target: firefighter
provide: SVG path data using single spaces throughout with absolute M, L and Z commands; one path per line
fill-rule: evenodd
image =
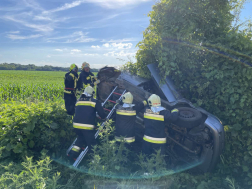
M 64 83 L 65 83 L 64 94 L 65 107 L 67 111 L 67 114 L 72 115 L 74 115 L 75 111 L 76 95 L 76 90 L 78 78 L 78 67 L 76 64 L 72 64 L 70 67 L 69 72 L 65 74 L 65 78 Z
M 82 70 L 79 76 L 78 83 L 78 89 L 80 90 L 84 88 L 84 85 L 89 85 L 93 87 L 99 83 L 100 83 L 100 79 L 99 81 L 90 70 L 90 66 L 89 63 L 85 62 L 82 65 Z
M 177 109 L 173 109 L 170 113 L 170 111 L 161 106 L 161 100 L 159 96 L 155 94 L 153 94 L 148 98 L 148 102 L 150 109 L 146 109 L 144 115 L 144 119 L 145 131 L 143 139 L 143 145 L 142 152 L 148 156 L 156 151 L 161 149 L 161 155 L 164 155 L 165 153 L 166 134 L 165 133 L 165 123 L 170 122 L 176 121 L 178 118 L 178 114 L 179 110 Z
M 78 157 L 79 153 L 81 149 L 84 145 L 85 144 L 87 145 L 89 150 L 92 151 L 94 145 L 96 145 L 95 134 L 95 123 L 96 113 L 97 111 L 99 115 L 102 119 L 106 119 L 106 115 L 102 107 L 101 102 L 93 98 L 94 90 L 91 86 L 87 86 L 89 87 L 86 87 L 83 93 L 80 98 L 76 104 L 76 110 L 75 115 L 73 119 L 73 123 L 74 131 L 77 135 L 77 140 L 72 148 L 69 153 L 70 157 L 74 158 Z
M 133 103 L 133 95 L 129 92 L 128 92 L 123 95 L 122 100 L 123 104 L 122 105 L 118 104 L 116 107 L 116 116 L 115 135 L 115 139 L 119 145 L 124 139 L 125 143 L 125 144 L 128 149 L 132 149 L 132 145 L 131 145 L 135 140 L 135 136 L 134 127 L 136 118 L 136 114 L 140 112 L 147 104 L 145 100 L 135 105 L 131 103 Z

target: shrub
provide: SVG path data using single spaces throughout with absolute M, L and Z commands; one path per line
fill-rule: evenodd
M 66 114 L 64 107 L 60 104 L 56 102 L 47 103 L 43 102 L 36 103 L 32 103 L 29 105 L 25 104 L 21 104 L 17 102 L 12 102 L 14 103 L 2 104 L 0 108 L 0 114 L 1 118 L 0 123 L 0 140 L 1 148 L 0 153 L 2 156 L 2 158 L 12 156 L 12 157 L 31 156 L 43 149 L 47 149 L 53 152 L 59 151 L 60 148 L 68 148 L 64 145 L 70 145 L 67 142 L 73 138 L 72 132 L 71 117 Z
M 41 189 L 45 188 L 50 189 L 56 189 L 61 187 L 58 185 L 58 181 L 60 177 L 60 173 L 58 172 L 53 174 L 51 164 L 50 166 L 51 161 L 49 157 L 45 157 L 44 159 L 40 160 L 35 163 L 32 161 L 32 157 L 28 158 L 28 156 L 25 161 L 21 163 L 22 167 L 22 168 L 18 165 L 11 163 L 7 166 L 2 166 L 5 170 L 6 172 L 0 176 L 0 187 L 3 188 L 14 189 L 18 188 L 35 189 Z M 10 170 L 14 167 L 15 169 L 19 168 L 20 169 L 14 171 L 17 173 L 10 172 Z

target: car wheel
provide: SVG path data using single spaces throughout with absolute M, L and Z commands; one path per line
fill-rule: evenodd
M 192 128 L 199 125 L 201 122 L 202 116 L 201 112 L 198 111 L 192 108 L 186 107 L 180 107 L 176 109 L 180 110 L 179 111 L 179 115 L 178 120 L 174 122 L 174 124 L 180 127 L 188 128 Z

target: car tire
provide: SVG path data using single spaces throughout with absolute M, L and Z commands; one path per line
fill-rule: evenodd
M 202 117 L 202 113 L 192 108 L 186 107 L 180 107 L 176 109 L 180 110 L 179 111 L 179 115 L 178 120 L 174 122 L 174 124 L 180 127 L 187 128 L 192 128 L 196 126 L 200 125 Z

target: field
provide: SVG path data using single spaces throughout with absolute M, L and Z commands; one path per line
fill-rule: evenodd
M 11 101 L 20 101 L 25 102 L 37 100 L 48 101 L 63 100 L 64 78 L 65 72 L 41 71 L 22 71 L 10 70 L 8 71 L 4 70 L 0 70 L 0 102 Z
M 0 102 L 9 101 L 31 101 L 35 99 L 39 100 L 43 100 L 52 101 L 62 99 L 63 95 L 64 81 L 64 72 L 56 72 L 44 71 L 46 72 L 38 71 L 15 71 L 9 70 L 11 71 L 0 70 Z

